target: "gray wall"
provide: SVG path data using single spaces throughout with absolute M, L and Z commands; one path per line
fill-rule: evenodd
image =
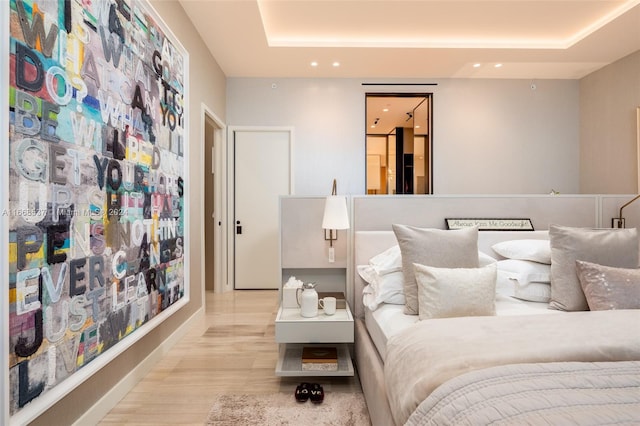
M 537 90 L 531 90 L 531 80 L 457 79 L 410 81 L 414 83 L 436 82 L 438 86 L 363 86 L 361 79 L 282 79 L 230 78 L 227 82 L 227 124 L 231 126 L 291 126 L 295 127 L 294 176 L 296 195 L 318 195 L 330 192 L 332 178 L 338 178 L 338 193 L 365 194 L 365 92 L 433 92 L 434 192 L 438 194 L 471 194 L 548 193 L 553 189 L 565 193 L 579 193 L 579 83 L 575 80 L 536 80 Z
M 636 108 L 640 106 L 640 50 L 580 80 L 580 138 L 581 142 L 580 161 L 580 190 L 585 193 L 639 193 L 637 174 Z

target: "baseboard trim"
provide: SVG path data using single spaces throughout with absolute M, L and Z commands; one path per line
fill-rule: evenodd
M 195 323 L 204 318 L 205 312 L 204 307 L 201 307 L 143 360 L 129 373 L 124 377 L 78 419 L 73 424 L 73 426 L 82 426 L 90 424 L 94 425 L 99 423 L 107 414 L 151 369 L 191 328 Z

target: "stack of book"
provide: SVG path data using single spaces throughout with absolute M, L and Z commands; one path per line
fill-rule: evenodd
M 303 347 L 302 354 L 302 371 L 338 371 L 338 356 L 336 347 L 330 347 L 309 346 Z

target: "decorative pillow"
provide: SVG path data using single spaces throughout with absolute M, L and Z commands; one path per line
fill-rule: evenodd
M 581 311 L 590 309 L 581 287 L 576 271 L 576 260 L 592 262 L 607 266 L 626 268 L 637 268 L 639 260 L 639 239 L 636 228 L 624 229 L 598 229 L 576 228 L 555 225 L 551 225 L 549 230 L 551 249 L 551 297 L 550 308 L 566 311 Z
M 590 310 L 638 309 L 640 309 L 640 269 L 631 269 L 610 267 L 588 262 L 577 260 L 576 263 L 577 272 L 581 286 L 584 292 Z
M 498 276 L 506 276 L 511 282 L 513 289 L 511 296 L 524 300 L 536 302 L 549 302 L 550 298 L 550 265 L 540 263 L 532 261 L 512 259 L 497 261 Z
M 402 259 L 399 246 L 395 245 L 389 249 L 371 258 L 368 265 L 358 265 L 357 270 L 362 279 L 369 284 L 363 292 L 366 300 L 365 305 L 372 310 L 376 310 L 381 303 L 394 304 L 400 304 L 404 305 L 406 301 L 403 288 L 404 284 L 404 275 L 402 271 Z M 485 266 L 497 262 L 497 259 L 479 251 L 479 266 Z
M 478 226 L 453 230 L 449 230 L 418 228 L 410 226 L 393 224 L 392 227 L 398 241 L 402 257 L 404 280 L 404 292 L 406 300 L 404 314 L 417 315 L 419 311 L 418 300 L 418 290 L 415 278 L 414 263 L 437 267 L 452 268 L 475 268 L 479 267 L 478 250 Z
M 415 276 L 418 288 L 419 310 L 419 320 L 468 316 L 482 316 L 495 315 L 495 298 L 497 269 L 495 264 L 477 268 L 440 268 L 414 264 Z
M 376 310 L 381 303 L 396 304 L 404 305 L 406 301 L 403 293 L 404 277 L 402 271 L 397 271 L 382 273 L 380 274 L 376 272 L 374 267 L 370 265 L 358 265 L 357 270 L 359 274 L 368 284 L 363 292 L 366 296 L 364 300 L 367 307 L 372 310 Z
M 551 264 L 551 253 L 549 240 L 543 239 L 538 240 L 534 239 L 524 239 L 520 240 L 515 240 L 503 241 L 495 244 L 491 247 L 496 253 L 503 257 L 508 259 L 527 260 L 547 264 Z

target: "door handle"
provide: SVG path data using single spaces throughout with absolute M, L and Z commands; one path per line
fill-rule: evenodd
M 242 235 L 242 228 L 241 223 L 238 219 L 236 222 L 236 234 L 240 235 L 241 233 Z

